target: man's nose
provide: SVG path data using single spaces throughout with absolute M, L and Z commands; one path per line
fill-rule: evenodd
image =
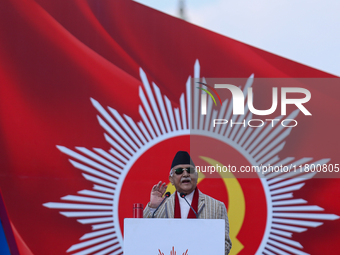
M 183 176 L 190 176 L 190 173 L 186 170 L 183 171 Z

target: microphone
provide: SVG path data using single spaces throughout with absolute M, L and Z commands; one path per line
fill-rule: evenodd
M 180 193 L 180 197 L 184 199 L 190 207 L 192 211 L 193 211 L 196 216 L 197 219 L 198 217 L 198 215 L 190 204 L 185 197 L 187 195 L 184 193 Z
M 162 201 L 153 213 L 152 216 L 153 219 L 155 215 L 155 214 L 160 207 L 164 202 L 171 194 L 172 193 L 168 192 L 166 194 L 165 192 L 164 199 Z

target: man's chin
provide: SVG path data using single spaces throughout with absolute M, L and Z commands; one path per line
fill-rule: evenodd
M 182 184 L 180 188 L 181 188 L 182 192 L 184 192 L 186 194 L 190 194 L 194 189 L 195 188 L 191 185 L 193 184 Z

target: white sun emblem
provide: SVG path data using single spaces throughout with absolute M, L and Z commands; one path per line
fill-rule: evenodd
M 284 130 L 280 125 L 274 128 L 262 127 L 253 132 L 252 127 L 238 128 L 233 129 L 226 125 L 222 128 L 209 128 L 209 118 L 198 118 L 198 110 L 190 117 L 190 100 L 191 76 L 189 76 L 186 85 L 186 93 L 182 94 L 179 100 L 180 108 L 174 108 L 168 98 L 162 95 L 157 85 L 153 83 L 151 87 L 144 71 L 140 68 L 140 74 L 144 89 L 139 86 L 139 95 L 142 103 L 139 107 L 139 113 L 142 120 L 136 123 L 128 116 L 119 114 L 115 109 L 102 107 L 100 103 L 91 98 L 92 105 L 100 112 L 97 116 L 100 125 L 105 131 L 105 139 L 112 148 L 108 151 L 98 148 L 89 149 L 77 146 L 74 150 L 58 145 L 58 149 L 70 157 L 69 161 L 74 167 L 82 171 L 83 178 L 94 183 L 92 190 L 80 190 L 77 195 L 68 195 L 61 198 L 64 202 L 49 202 L 42 205 L 48 208 L 59 209 L 61 214 L 67 217 L 76 218 L 79 223 L 92 225 L 92 231 L 83 235 L 78 242 L 70 247 L 66 252 L 75 255 L 95 254 L 100 255 L 110 254 L 115 255 L 123 254 L 123 241 L 118 214 L 119 195 L 126 176 L 131 167 L 140 156 L 154 145 L 172 137 L 194 134 L 216 138 L 239 151 L 253 165 L 264 165 L 281 166 L 308 164 L 326 164 L 330 159 L 322 159 L 315 162 L 312 158 L 304 158 L 297 160 L 291 157 L 280 160 L 278 154 L 284 147 L 286 137 L 290 134 L 291 128 Z M 313 177 L 317 173 L 307 173 L 295 179 L 293 171 L 283 178 L 275 178 L 275 173 L 271 173 L 261 179 L 266 196 L 267 210 L 267 219 L 265 232 L 256 254 L 307 254 L 300 243 L 292 239 L 292 234 L 303 232 L 309 228 L 321 226 L 324 220 L 334 220 L 340 217 L 333 214 L 320 213 L 325 209 L 315 205 L 306 205 L 307 201 L 299 198 L 295 199 L 292 192 L 298 190 L 303 186 L 305 181 Z M 224 101 L 219 111 L 212 110 L 212 101 L 209 97 L 207 112 L 219 118 L 229 119 L 232 107 L 232 102 Z M 246 113 L 238 117 L 237 121 L 241 122 L 252 118 L 252 113 Z M 200 67 L 197 60 L 194 67 L 194 78 L 200 78 Z M 198 104 L 201 90 L 195 90 L 192 104 Z M 252 85 L 253 74 L 244 87 L 244 91 Z M 286 119 L 294 119 L 298 114 L 298 109 L 289 115 Z M 276 139 L 271 139 L 279 134 Z

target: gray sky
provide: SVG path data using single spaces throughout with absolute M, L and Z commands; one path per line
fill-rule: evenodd
M 340 0 L 236 0 L 232 1 L 228 0 L 184 0 L 188 21 L 194 24 L 229 37 L 262 49 L 335 75 L 340 76 Z M 179 0 L 136 0 L 140 3 L 174 16 L 178 16 L 178 6 Z

